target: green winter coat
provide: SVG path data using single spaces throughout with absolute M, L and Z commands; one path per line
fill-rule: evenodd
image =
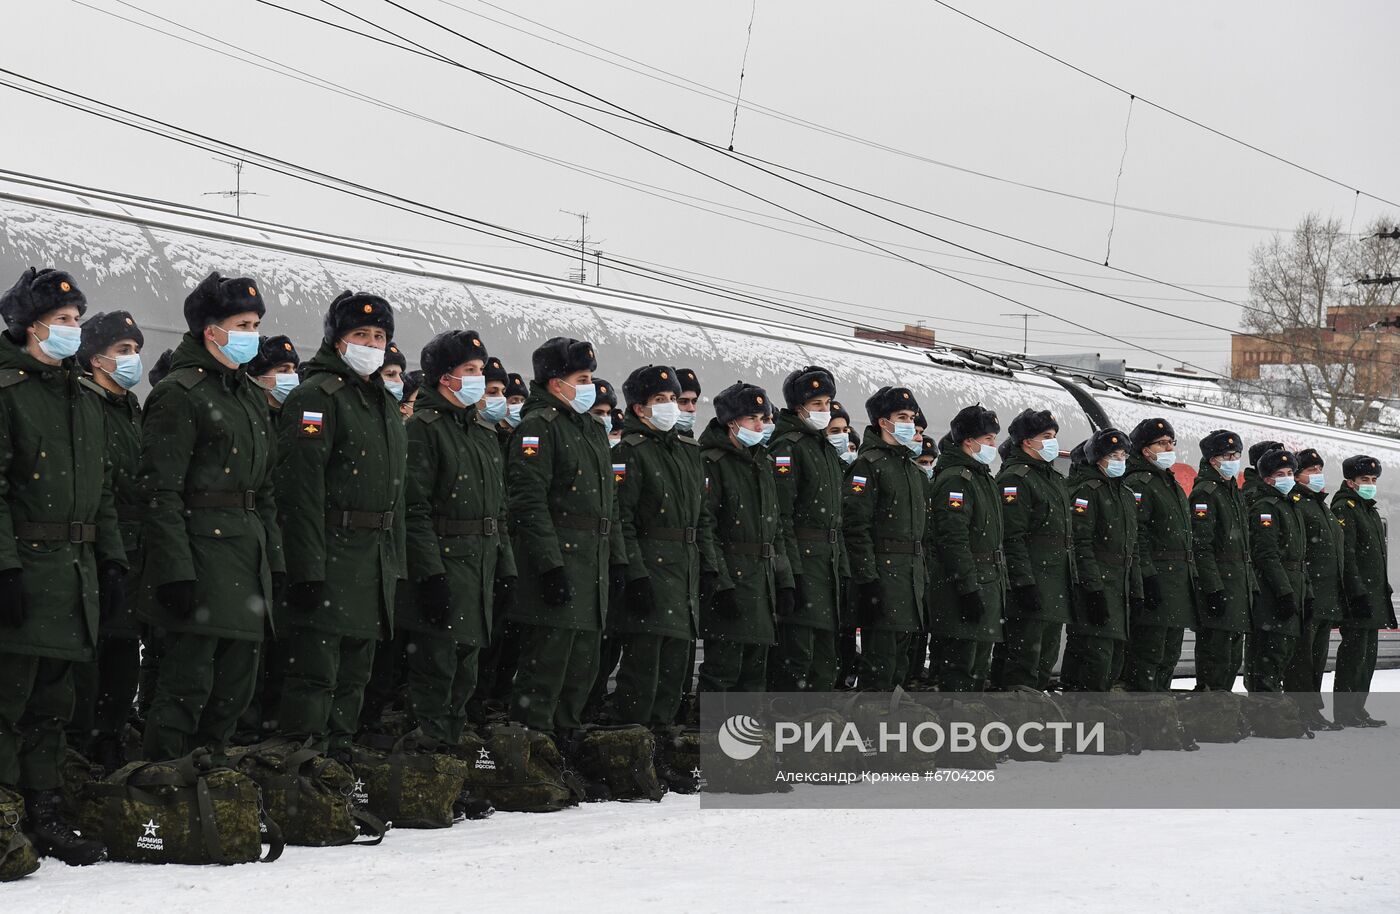
M 1065 624 L 1070 618 L 1070 594 L 1075 575 L 1067 479 L 1050 463 L 1015 446 L 1004 460 L 996 479 L 1005 530 L 1003 547 L 1011 587 L 1035 585 L 1043 611 L 1028 614 L 1017 607 L 1017 619 Z
M 108 391 L 90 378 L 83 378 L 81 383 L 92 391 L 105 408 L 107 431 L 107 460 L 112 470 L 112 485 L 118 519 L 118 525 L 130 573 L 127 580 L 128 598 L 115 616 L 101 621 L 102 636 L 126 638 L 140 637 L 140 627 L 136 618 L 135 606 L 140 585 L 140 570 L 141 518 L 144 513 L 144 506 L 137 484 L 137 476 L 141 447 L 142 410 L 138 398 L 128 390 L 117 394 Z
M 1192 547 L 1192 513 L 1185 493 L 1170 470 L 1161 469 L 1138 454 L 1128 456 L 1127 472 L 1123 480 L 1138 502 L 1138 530 L 1141 541 L 1138 551 L 1142 579 L 1155 578 L 1163 598 L 1159 606 L 1147 605 L 1133 623 L 1148 626 L 1184 628 L 1196 626 L 1197 617 L 1197 589 L 1195 559 Z
M 941 453 L 936 464 L 931 505 L 938 545 L 930 591 L 933 602 L 929 614 L 929 629 L 935 636 L 981 642 L 996 642 L 1002 639 L 1002 622 L 1007 586 L 1007 569 L 1003 552 L 1004 530 L 1001 495 L 989 467 L 966 455 L 958 446 Z M 986 610 L 980 622 L 972 624 L 962 622 L 960 595 L 978 590 Z
M 1258 494 L 1249 511 L 1251 555 L 1259 586 L 1251 612 L 1253 629 L 1257 631 L 1270 631 L 1297 637 L 1308 591 L 1308 584 L 1305 560 L 1307 542 L 1304 524 L 1291 495 L 1286 497 L 1268 483 L 1261 483 Z M 1286 620 L 1277 620 L 1278 597 L 1292 593 L 1297 611 Z
M 506 479 L 515 560 L 520 578 L 510 619 L 527 624 L 582 631 L 602 631 L 606 624 L 611 566 L 627 563 L 618 515 L 609 444 L 603 428 L 592 416 L 575 412 L 569 404 L 551 395 L 543 385 L 531 380 L 521 422 L 508 449 Z M 549 606 L 541 597 L 537 583 L 544 572 L 563 566 L 573 598 L 564 606 Z
M 1377 628 L 1387 627 L 1392 616 L 1391 587 L 1388 582 L 1386 537 L 1384 523 L 1373 500 L 1364 499 L 1353 489 L 1344 485 L 1332 498 L 1332 509 L 1341 522 L 1344 533 L 1345 570 L 1343 585 L 1351 611 L 1356 612 L 1359 607 L 1365 607 L 1368 613 L 1360 618 L 1348 614 L 1345 624 L 1352 627 Z
M 867 429 L 856 460 L 850 465 L 843 502 L 843 535 L 855 590 L 862 584 L 879 581 L 883 612 L 876 619 L 859 619 L 859 625 L 875 630 L 910 632 L 925 630 L 928 621 L 925 601 L 928 578 L 924 541 L 927 530 L 929 497 L 928 481 L 903 444 L 887 444 L 873 427 Z
M 1326 494 L 1313 492 L 1300 484 L 1292 493 L 1295 509 L 1303 522 L 1307 545 L 1305 562 L 1312 599 L 1311 618 L 1321 621 L 1337 622 L 1345 618 L 1347 606 L 1343 584 L 1345 572 L 1345 530 L 1340 518 L 1329 509 Z
M 663 433 L 646 425 L 632 413 L 626 416 L 622 441 L 612 451 L 612 473 L 616 484 L 619 516 L 628 560 L 627 580 L 649 579 L 656 601 L 649 607 L 626 606 L 610 615 L 608 629 L 620 633 L 657 635 L 692 641 L 700 629 L 699 584 L 701 572 L 715 569 L 713 526 L 705 493 L 706 465 L 696 441 L 681 437 L 675 429 Z
M 1073 534 L 1080 589 L 1085 592 L 1103 591 L 1109 611 L 1109 620 L 1106 626 L 1094 625 L 1086 619 L 1082 602 L 1077 604 L 1067 632 L 1076 635 L 1127 640 L 1130 623 L 1129 599 L 1142 596 L 1141 572 L 1138 556 L 1138 510 L 1133 491 L 1121 479 L 1111 479 L 1096 465 L 1077 464 L 1069 480 Z
M 1192 512 L 1192 547 L 1196 562 L 1197 584 L 1200 596 L 1198 623 L 1201 628 L 1246 632 L 1250 629 L 1250 607 L 1256 587 L 1248 538 L 1247 509 L 1243 493 L 1234 480 L 1225 478 L 1205 459 L 1199 464 L 1196 482 L 1188 499 Z M 1227 612 L 1218 619 L 1206 612 L 1206 595 L 1222 591 L 1226 594 Z
M 80 385 L 80 374 L 72 358 L 55 367 L 38 362 L 6 334 L 0 334 L 0 571 L 20 568 L 28 616 L 22 627 L 0 629 L 0 652 L 69 660 L 91 660 L 98 632 L 98 564 L 109 561 L 127 564 L 116 517 L 111 471 L 105 458 L 106 418 L 100 401 Z M 96 525 L 96 542 L 73 543 L 51 539 L 20 539 L 16 527 L 27 523 Z
M 138 488 L 146 507 L 142 522 L 143 593 L 138 611 L 143 620 L 164 629 L 241 640 L 262 640 L 272 598 L 271 574 L 284 568 L 273 486 L 273 433 L 263 392 L 243 372 L 226 368 L 213 357 L 194 334 L 186 333 L 174 351 L 170 373 L 153 389 L 145 404 Z M 196 612 L 190 619 L 178 619 L 168 613 L 157 601 L 154 588 L 169 581 L 196 581 Z M 226 502 L 215 507 L 200 503 L 211 498 Z
M 1256 500 L 1269 494 L 1274 489 L 1263 481 L 1259 475 L 1257 470 L 1252 467 L 1246 467 L 1242 472 L 1243 480 L 1240 485 L 1246 507 L 1252 506 Z
M 701 435 L 700 446 L 706 462 L 708 506 L 714 530 L 714 552 L 717 575 L 716 592 L 734 588 L 739 609 L 738 618 L 728 618 L 715 611 L 712 605 L 701 610 L 701 638 L 718 638 L 737 643 L 775 644 L 776 591 L 794 586 L 779 514 L 778 499 L 772 459 L 761 445 L 747 448 L 734 445 L 725 426 L 712 419 Z
M 397 582 L 407 576 L 405 517 L 407 438 L 398 403 L 376 374 L 365 380 L 348 367 L 332 344 L 324 342 L 307 364 L 303 382 L 287 397 L 279 416 L 277 490 L 287 561 L 288 584 L 324 582 L 324 604 L 309 611 L 289 610 L 291 625 L 351 638 L 385 639 L 391 635 Z
M 396 623 L 402 629 L 427 632 L 470 646 L 485 647 L 491 640 L 495 580 L 516 577 L 513 552 L 507 531 L 504 463 L 495 430 L 479 417 L 476 407 L 461 408 L 447 402 L 437 389 L 424 388 L 418 394 L 413 415 L 406 424 L 408 455 L 406 497 L 406 530 L 409 582 L 398 604 Z M 436 575 L 445 575 L 452 598 L 445 629 L 422 619 L 414 585 Z
M 801 584 L 800 599 L 793 615 L 782 622 L 831 631 L 838 627 L 841 578 L 850 576 L 841 539 L 842 509 L 846 466 L 826 439 L 825 430 L 815 430 L 790 410 L 782 409 L 778 417 L 775 431 L 768 450 L 774 461 L 780 512 L 789 564 Z

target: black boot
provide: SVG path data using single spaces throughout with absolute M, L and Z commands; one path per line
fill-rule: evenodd
M 107 848 L 99 839 L 85 837 L 64 819 L 60 810 L 61 794 L 58 789 L 25 791 L 26 811 L 26 835 L 41 856 L 52 857 L 70 865 L 79 866 L 94 864 L 105 858 Z
M 658 779 L 672 792 L 679 794 L 694 794 L 700 792 L 702 779 L 698 768 L 688 771 L 680 770 L 671 764 L 664 747 L 664 741 L 670 739 L 666 733 L 658 733 L 655 737 L 656 741 L 653 762 Z
M 453 804 L 454 819 L 481 820 L 490 817 L 496 810 L 489 800 L 473 797 L 467 788 L 463 787 Z
M 557 740 L 566 769 L 566 774 L 573 778 L 582 788 L 584 795 L 583 802 L 602 802 L 611 801 L 613 797 L 610 788 L 604 783 L 586 776 L 575 762 L 584 736 L 583 731 L 576 731 Z

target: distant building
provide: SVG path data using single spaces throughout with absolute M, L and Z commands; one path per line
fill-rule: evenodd
M 935 333 L 933 329 L 917 325 L 905 325 L 904 329 L 900 331 L 855 327 L 854 334 L 856 338 L 875 341 L 894 343 L 916 348 L 932 348 L 936 345 Z
M 1357 393 L 1369 398 L 1389 399 L 1400 395 L 1400 316 L 1394 309 L 1343 306 L 1326 309 L 1326 327 L 1300 327 L 1278 334 L 1232 335 L 1231 376 L 1238 380 L 1277 379 L 1282 373 L 1276 366 L 1355 363 L 1356 369 L 1355 384 Z

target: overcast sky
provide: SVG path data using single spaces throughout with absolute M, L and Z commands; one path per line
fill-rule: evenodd
M 559 210 L 590 213 L 589 233 L 607 253 L 704 274 L 762 295 L 792 297 L 833 324 L 889 326 L 922 320 L 948 342 L 1019 352 L 1023 308 L 804 222 L 806 215 L 1026 303 L 1163 354 L 1147 353 L 1042 316 L 1030 322 L 1031 353 L 1099 352 L 1148 367 L 1177 359 L 1219 370 L 1228 362 L 1227 334 L 1062 287 L 789 186 L 682 140 L 576 108 L 581 115 L 802 214 L 793 215 L 628 145 L 469 73 L 243 0 L 1 0 L 3 67 L 278 157 L 450 210 L 544 236 L 577 237 L 579 220 Z M 1389 208 L 1136 103 L 1123 159 L 1126 97 L 925 0 L 757 0 L 743 91 L 744 101 L 900 151 L 891 153 L 745 108 L 739 113 L 735 149 L 1089 259 L 1076 261 L 886 203 L 859 201 L 890 217 L 970 248 L 1157 308 L 1226 327 L 1237 327 L 1240 309 L 1102 269 L 1112 209 L 976 176 L 913 158 L 917 156 L 1095 200 L 1112 200 L 1121 158 L 1120 205 L 1256 227 L 1240 228 L 1118 209 L 1111 251 L 1113 265 L 1244 302 L 1251 246 L 1313 210 L 1362 227 Z M 1128 90 L 1377 196 L 1400 200 L 1393 90 L 1400 7 L 1390 2 L 962 3 L 954 5 Z M 398 0 L 402 5 L 676 130 L 727 146 L 752 0 L 621 2 L 614 0 Z M 4 168 L 231 211 L 232 201 L 202 194 L 232 187 L 233 169 L 193 150 L 0 88 Z M 245 176 L 245 215 L 565 276 L 568 262 L 250 167 Z M 339 5 L 469 66 L 562 93 L 569 91 L 378 0 L 336 0 Z M 112 18 L 101 8 L 208 45 L 215 42 L 144 15 L 152 12 L 231 45 L 226 54 L 256 54 L 452 127 L 349 98 Z M 465 135 L 462 130 L 650 186 L 645 193 Z M 696 300 L 605 268 L 602 284 Z M 318 0 L 276 0 L 283 4 L 365 29 Z M 719 90 L 721 100 L 685 81 Z

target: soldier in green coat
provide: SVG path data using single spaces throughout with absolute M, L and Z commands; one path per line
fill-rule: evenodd
M 510 717 L 532 728 L 554 734 L 567 753 L 571 736 L 583 725 L 583 712 L 599 666 L 600 641 L 612 597 L 621 600 L 626 558 L 617 511 L 611 458 L 603 426 L 588 414 L 596 395 L 592 374 L 597 365 L 593 345 L 588 342 L 556 336 L 534 351 L 532 358 L 534 375 L 520 425 L 508 453 L 506 474 L 512 545 L 520 578 L 530 585 L 518 588 L 510 619 L 520 629 L 520 653 L 510 701 Z
M 1069 481 L 1075 560 L 1079 575 L 1077 598 L 1067 630 L 1066 649 L 1061 678 L 1067 691 L 1106 692 L 1120 680 L 1126 655 L 1126 643 L 1133 616 L 1142 609 L 1142 586 L 1139 560 L 1138 509 L 1133 491 L 1124 483 L 1130 438 L 1119 430 L 1110 428 L 1098 431 L 1083 445 L 1083 462 L 1075 465 Z
M 840 669 L 836 646 L 841 578 L 849 576 L 841 540 L 845 465 L 826 439 L 836 387 L 833 375 L 825 368 L 810 366 L 790 373 L 782 386 L 786 405 L 780 412 L 769 452 L 774 460 L 780 515 L 797 594 L 792 616 L 778 618 L 777 645 L 769 667 L 770 687 L 775 691 L 831 691 Z
M 1342 586 L 1345 574 L 1344 530 L 1340 518 L 1333 514 L 1327 503 L 1325 461 L 1315 449 L 1306 449 L 1297 453 L 1296 486 L 1291 494 L 1296 512 L 1302 520 L 1307 545 L 1305 559 L 1310 600 L 1305 602 L 1300 636 L 1284 679 L 1285 691 L 1293 694 L 1305 713 L 1312 729 L 1329 730 L 1341 729 L 1341 725 L 1326 719 L 1322 712 L 1324 705 L 1320 692 L 1327 662 L 1332 628 L 1345 619 L 1346 601 Z
M 300 357 L 290 338 L 284 335 L 261 336 L 257 356 L 246 365 L 246 372 L 256 385 L 264 390 L 269 410 L 274 419 L 288 396 L 300 383 L 298 371 Z
M 1256 466 L 1263 455 L 1273 450 L 1284 448 L 1283 442 L 1264 440 L 1251 445 L 1247 452 L 1247 462 L 1242 474 L 1243 480 L 1240 486 L 1246 506 L 1252 506 L 1255 500 L 1270 493 L 1270 487 L 1262 478 Z
M 1197 625 L 1196 606 L 1197 593 L 1194 555 L 1192 551 L 1192 514 L 1185 493 L 1172 472 L 1176 460 L 1174 428 L 1166 418 L 1156 417 L 1143 420 L 1131 431 L 1126 483 L 1138 503 L 1139 552 L 1144 600 L 1142 609 L 1131 622 L 1123 680 L 1130 691 L 1168 691 L 1181 654 L 1185 628 Z
M 704 641 L 704 660 L 699 673 L 699 690 L 713 692 L 760 692 L 766 689 L 768 651 L 775 642 L 775 616 L 790 617 L 795 607 L 794 585 L 780 513 L 772 459 L 761 446 L 765 413 L 772 407 L 764 389 L 738 381 L 714 398 L 715 416 L 699 439 L 706 462 L 707 498 L 713 533 L 716 574 L 710 598 L 701 610 L 701 636 Z
M 996 479 L 1005 529 L 1004 545 L 1010 588 L 1003 641 L 994 650 L 991 683 L 1001 691 L 1022 687 L 1048 689 L 1060 649 L 1064 626 L 1069 620 L 1070 595 L 1074 572 L 1069 497 L 1065 478 L 1053 465 L 1059 453 L 1058 422 L 1049 411 L 1025 410 L 1009 423 L 1009 445 Z
M 1215 430 L 1200 441 L 1201 458 L 1196 481 L 1188 500 L 1192 510 L 1192 550 L 1195 559 L 1199 605 L 1195 643 L 1197 690 L 1231 691 L 1243 661 L 1244 633 L 1249 630 L 1251 605 L 1255 588 L 1244 495 L 1236 483 L 1243 447 L 1239 436 L 1228 430 Z
M 911 635 L 908 656 L 908 664 L 901 684 L 907 690 L 926 689 L 931 683 L 931 673 L 928 666 L 932 636 L 926 627 Z M 939 450 L 931 437 L 920 435 L 920 451 L 913 458 L 926 480 L 926 490 L 931 503 L 934 476 Z M 933 523 L 933 513 L 928 509 L 923 540 L 925 560 L 925 618 L 933 601 L 930 589 L 932 582 L 932 557 L 936 552 L 937 538 Z M 916 419 L 916 431 L 922 415 Z
M 277 504 L 280 509 L 287 557 L 288 662 L 278 719 L 283 734 L 312 742 L 345 763 L 358 728 L 365 688 L 371 676 L 377 642 L 391 638 L 397 581 L 406 577 L 405 528 L 406 434 L 398 403 L 378 374 L 395 327 L 390 303 L 377 295 L 344 291 L 331 304 L 325 317 L 323 340 L 318 352 L 306 363 L 303 383 L 286 399 L 278 426 Z
M 187 296 L 183 311 L 189 329 L 176 348 L 169 373 L 147 399 L 138 483 L 146 507 L 142 530 L 144 599 L 140 611 L 144 620 L 164 632 L 164 654 L 144 734 L 144 749 L 149 760 L 178 758 L 203 745 L 218 749 L 229 740 L 253 697 L 264 631 L 284 565 L 273 494 L 273 430 L 263 392 L 239 369 L 256 355 L 264 301 L 253 280 L 211 274 Z
M 106 410 L 97 397 L 80 384 L 81 373 L 74 359 L 82 337 L 77 323 L 87 304 L 69 273 L 29 268 L 0 299 L 0 314 L 7 328 L 0 338 L 0 786 L 22 791 L 26 805 L 26 830 L 39 853 L 73 864 L 95 863 L 106 851 L 100 841 L 78 835 L 60 810 L 66 728 L 74 709 L 74 664 L 92 662 L 102 616 L 113 618 L 122 605 L 126 560 L 117 520 L 111 471 L 105 462 Z
M 716 575 L 712 525 L 705 493 L 705 464 L 695 440 L 681 437 L 675 429 L 680 387 L 674 367 L 649 365 L 632 371 L 622 387 L 628 410 L 622 443 L 613 450 L 613 477 L 616 481 L 621 529 L 628 556 L 626 595 L 623 608 L 610 615 L 608 629 L 621 650 L 613 713 L 618 722 L 646 726 L 660 734 L 674 723 L 688 679 L 691 646 L 698 633 L 700 581 Z M 695 782 L 688 774 L 669 770 L 664 773 L 673 787 L 693 793 Z
M 681 386 L 681 393 L 677 400 L 680 415 L 678 418 L 676 428 L 683 437 L 695 438 L 694 430 L 702 388 L 695 370 L 688 368 L 678 368 L 677 371 Z
M 981 692 L 987 688 L 994 644 L 1002 639 L 1008 575 L 1003 549 L 1004 538 L 1003 503 L 990 467 L 999 453 L 995 445 L 1000 426 L 995 413 L 976 405 L 963 408 L 951 421 L 949 435 L 937 462 L 930 505 L 938 545 L 930 588 L 929 627 L 933 635 L 934 681 L 940 692 Z
M 1301 631 L 1300 625 L 1305 605 L 1310 601 L 1305 563 L 1306 537 L 1303 521 L 1293 496 L 1296 459 L 1290 451 L 1274 449 L 1261 456 L 1255 464 L 1260 485 L 1259 494 L 1249 508 L 1251 557 L 1259 585 L 1251 613 L 1252 629 L 1247 643 L 1246 686 L 1250 692 L 1281 692 L 1284 687 L 1284 677 Z
M 82 324 L 82 343 L 77 355 L 78 365 L 90 374 L 81 381 L 105 407 L 107 426 L 107 452 L 121 536 L 129 570 L 122 589 L 128 595 L 139 590 L 141 498 L 135 482 L 140 455 L 142 411 L 139 401 L 131 391 L 142 379 L 140 350 L 145 340 L 133 317 L 125 310 L 94 314 Z M 126 763 L 121 734 L 134 705 L 139 675 L 140 653 L 140 629 L 131 600 L 123 600 L 100 619 L 95 661 L 75 667 L 76 705 L 69 731 L 70 741 L 107 774 Z
M 466 722 L 466 708 L 476 688 L 479 651 L 489 642 L 496 614 L 507 609 L 516 576 L 512 547 L 506 532 L 504 464 L 492 423 L 482 412 L 481 405 L 493 397 L 485 381 L 486 348 L 475 331 L 453 330 L 437 334 L 421 351 L 425 383 L 408 426 L 407 522 L 409 597 L 400 601 L 397 623 L 406 641 L 408 707 L 413 724 L 433 743 L 456 746 Z M 494 399 L 502 408 L 504 383 L 496 377 Z
M 1338 648 L 1334 681 L 1336 723 L 1353 727 L 1383 727 L 1387 722 L 1371 717 L 1364 708 L 1376 662 L 1378 631 L 1382 627 L 1394 629 L 1397 624 L 1388 577 L 1385 527 L 1374 502 L 1382 466 L 1376 458 L 1357 454 L 1343 461 L 1344 485 L 1332 499 L 1332 508 L 1344 530 L 1344 586 L 1349 610 L 1341 627 L 1342 640 Z
M 926 628 L 925 590 L 927 583 L 924 544 L 928 516 L 928 479 L 913 461 L 914 450 L 923 446 L 914 434 L 913 419 L 919 408 L 912 392 L 904 387 L 882 387 L 865 402 L 870 421 L 857 458 L 847 475 L 843 506 L 843 533 L 855 596 L 857 624 L 861 631 L 859 682 L 861 689 L 887 691 L 902 683 L 907 675 L 911 635 Z

